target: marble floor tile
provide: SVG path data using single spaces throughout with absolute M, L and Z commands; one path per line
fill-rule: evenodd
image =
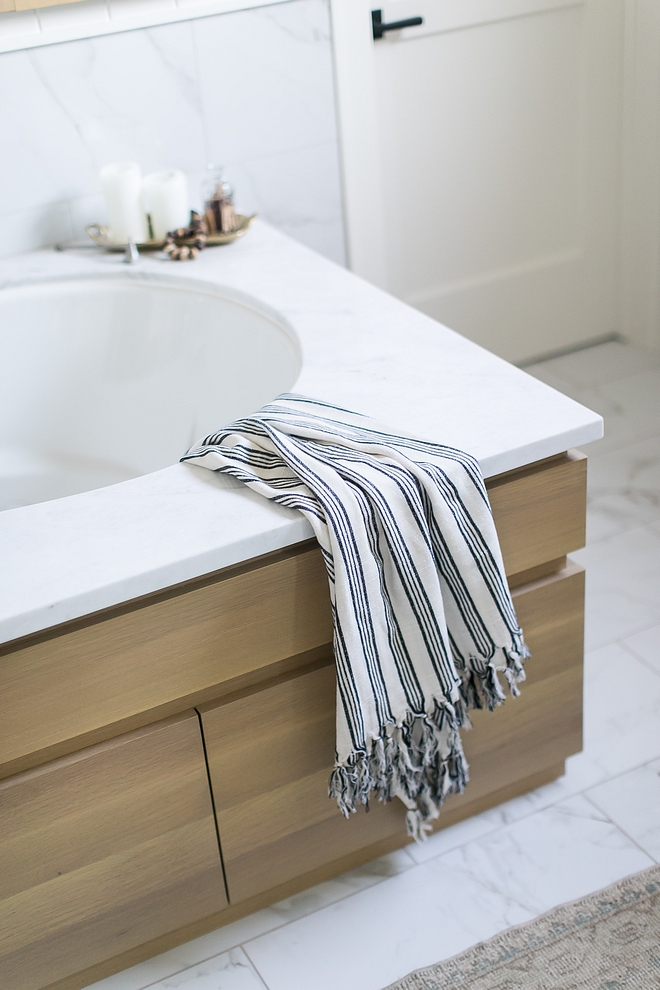
M 660 533 L 648 526 L 639 526 L 602 539 L 571 555 L 574 560 L 587 568 L 585 620 L 585 646 L 590 650 L 630 635 L 656 624 L 660 621 Z
M 660 368 L 651 368 L 615 381 L 605 383 L 589 388 L 577 387 L 569 393 L 573 398 L 603 415 L 605 422 L 605 437 L 587 448 L 592 455 L 599 455 L 607 451 L 623 447 L 626 443 L 634 443 L 657 434 L 660 420 Z
M 588 465 L 588 496 L 587 541 L 589 543 L 643 523 L 660 520 L 660 436 L 655 436 L 610 452 L 590 457 Z
M 87 990 L 139 990 L 186 970 L 200 962 L 217 956 L 247 941 L 368 888 L 415 866 L 406 849 L 400 849 L 374 860 L 334 878 L 181 945 L 126 970 L 91 985 Z
M 546 384 L 565 394 L 570 394 L 571 390 L 574 386 L 564 378 L 554 372 L 552 368 L 552 361 L 544 361 L 529 365 L 522 366 L 525 372 L 542 381 Z
M 237 948 L 201 963 L 153 985 L 152 990 L 266 990 L 265 985 L 241 948 Z
M 414 969 L 443 959 L 505 928 L 528 919 L 561 902 L 581 896 L 653 863 L 648 857 L 589 802 L 579 796 L 438 857 L 381 884 L 244 945 L 245 950 L 270 990 L 337 990 L 377 990 Z
M 585 796 L 631 838 L 649 855 L 660 863 L 660 759 L 606 782 L 587 792 Z
M 618 644 L 610 644 L 585 656 L 584 756 L 594 768 L 599 768 L 604 779 L 631 769 L 660 757 L 660 678 L 639 660 Z
M 437 833 L 424 843 L 407 847 L 411 857 L 421 863 L 482 836 L 486 835 L 576 795 L 628 767 L 634 767 L 660 754 L 660 686 L 636 658 L 626 656 L 626 651 L 615 645 L 585 656 L 585 704 L 584 751 L 566 760 L 566 773 L 555 781 Z M 621 697 L 622 681 L 630 687 L 625 702 Z
M 622 640 L 622 645 L 633 653 L 656 672 L 660 675 L 660 625 L 645 630 Z

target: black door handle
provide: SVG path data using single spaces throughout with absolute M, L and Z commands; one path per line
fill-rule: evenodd
M 387 31 L 398 30 L 407 27 L 419 26 L 423 24 L 423 18 L 419 16 L 399 21 L 387 23 L 383 23 L 382 18 L 382 9 L 372 10 L 372 23 L 373 35 L 374 41 L 382 38 Z

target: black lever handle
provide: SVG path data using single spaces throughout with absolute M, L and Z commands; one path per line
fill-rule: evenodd
M 382 18 L 382 9 L 372 10 L 372 23 L 373 35 L 374 41 L 382 38 L 387 31 L 397 30 L 408 27 L 419 26 L 423 24 L 423 18 L 419 16 L 388 23 L 383 23 Z

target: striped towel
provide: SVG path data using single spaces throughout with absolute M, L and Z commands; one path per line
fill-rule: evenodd
M 329 578 L 337 676 L 337 757 L 328 788 L 346 817 L 374 792 L 381 801 L 397 796 L 407 805 L 407 831 L 418 840 L 424 838 L 447 793 L 462 792 L 468 776 L 458 728 L 469 725 L 468 708 L 494 708 L 505 699 L 496 671 L 502 670 L 515 696 L 524 677 L 523 659 L 528 656 L 505 579 L 502 558 L 483 479 L 476 459 L 457 449 L 392 433 L 385 427 L 361 415 L 301 395 L 283 394 L 253 415 L 237 421 L 193 446 L 181 460 L 233 476 L 274 502 L 300 510 L 310 522 L 322 551 Z

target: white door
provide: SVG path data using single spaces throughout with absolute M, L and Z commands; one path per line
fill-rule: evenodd
M 616 330 L 618 184 L 623 33 L 623 0 L 372 0 L 332 0 L 340 125 L 346 198 L 348 244 L 351 267 L 416 307 L 508 359 L 516 362 L 606 336 Z M 386 33 L 382 40 L 372 40 L 371 8 L 387 23 L 421 15 L 424 24 Z

